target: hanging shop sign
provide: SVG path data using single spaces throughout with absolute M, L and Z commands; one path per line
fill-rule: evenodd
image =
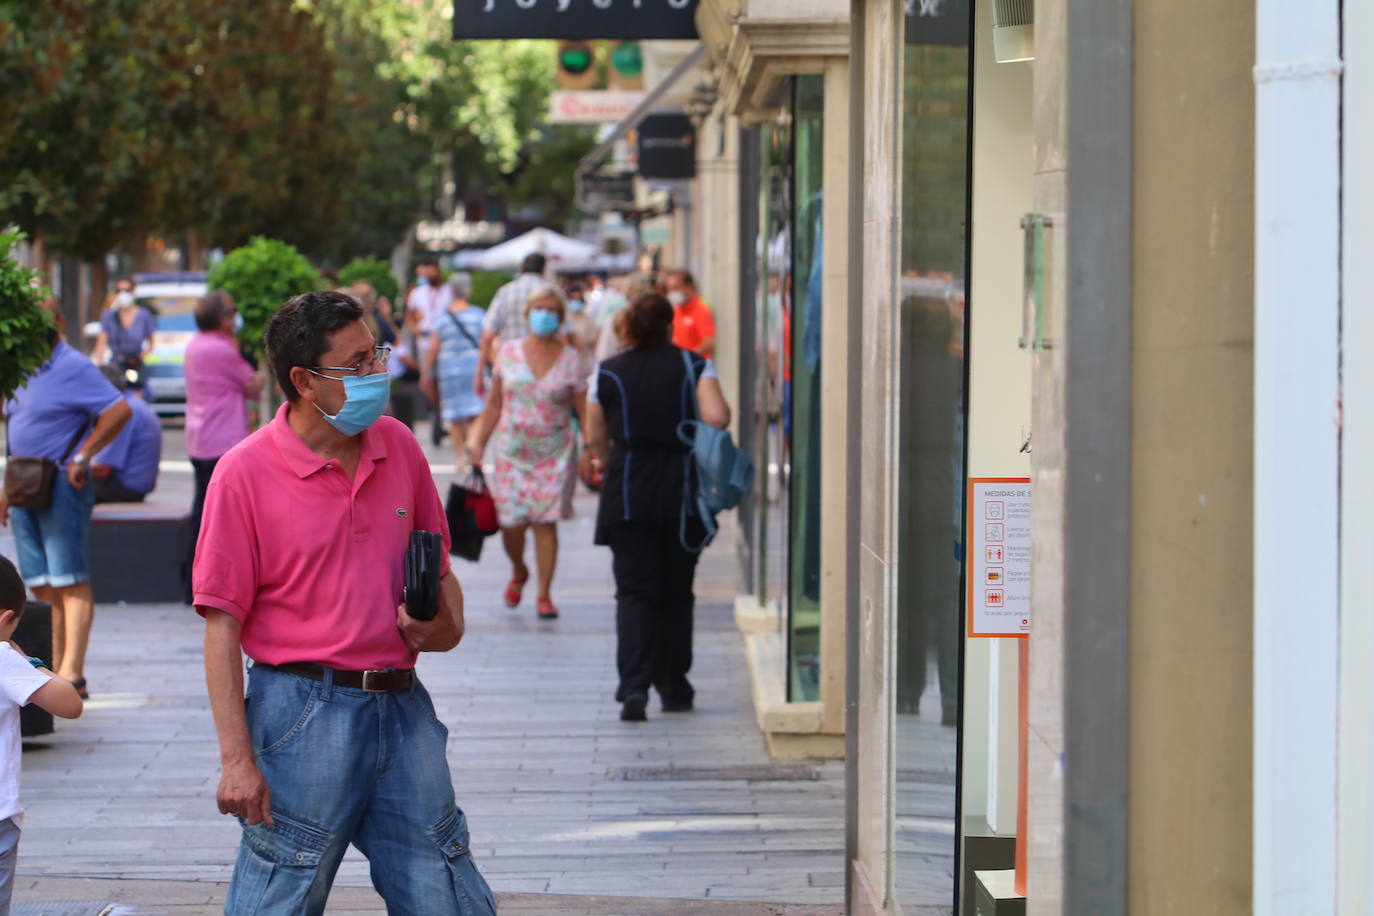
M 968 637 L 1015 637 L 1028 635 L 1030 627 L 1031 533 L 1030 523 L 1031 489 L 1029 478 L 969 478 L 967 540 L 969 544 L 967 582 Z
M 659 114 L 646 116 L 637 129 L 637 160 L 641 177 L 648 179 L 690 179 L 695 177 L 695 129 L 688 116 L 679 114 Z
M 549 123 L 617 123 L 629 116 L 644 99 L 645 93 L 633 91 L 599 90 L 581 91 L 555 91 L 550 94 Z
M 944 45 L 969 45 L 972 24 L 970 0 L 905 0 L 905 40 L 907 44 Z
M 695 15 L 698 0 L 454 0 L 453 39 L 670 39 L 693 40 L 697 38 Z
M 421 220 L 416 226 L 416 241 L 430 251 L 450 250 L 462 245 L 490 245 L 502 241 L 505 235 L 505 223 L 481 221 L 470 222 L 456 216 L 446 221 Z
M 591 173 L 580 177 L 580 205 L 591 211 L 607 210 L 632 205 L 635 200 L 635 175 L 631 173 Z

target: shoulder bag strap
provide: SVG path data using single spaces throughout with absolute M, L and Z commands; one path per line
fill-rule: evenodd
M 467 340 L 474 348 L 480 350 L 480 344 L 467 330 L 457 316 L 452 312 L 448 310 L 447 315 L 457 329 Z

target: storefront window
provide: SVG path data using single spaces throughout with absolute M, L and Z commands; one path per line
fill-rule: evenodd
M 761 129 L 759 148 L 759 234 L 757 246 L 756 357 L 760 368 L 755 431 L 759 465 L 756 573 L 760 600 L 776 603 L 787 638 L 787 694 L 790 701 L 819 700 L 820 612 L 819 601 L 820 367 L 823 134 L 823 76 L 810 75 L 790 79 L 785 103 L 772 123 Z
M 897 897 L 905 907 L 948 906 L 953 893 L 956 850 L 957 729 L 959 712 L 965 393 L 965 295 L 968 204 L 970 28 L 968 3 L 944 3 L 944 16 L 928 17 L 918 8 L 908 16 L 903 70 L 902 211 L 900 302 L 901 392 L 898 591 L 896 707 L 897 722 L 894 872 Z
M 761 389 L 757 395 L 758 425 L 756 439 L 759 449 L 756 480 L 759 513 L 756 581 L 761 602 L 774 602 L 785 620 L 787 605 L 787 555 L 790 484 L 790 418 L 787 400 L 790 383 L 790 337 L 792 242 L 792 112 L 789 104 L 761 132 L 759 148 L 760 168 L 759 236 L 756 251 L 760 289 L 757 295 L 757 361 Z
M 793 83 L 793 179 L 792 278 L 796 308 L 788 341 L 790 376 L 784 394 L 785 408 L 790 415 L 791 487 L 789 613 L 790 701 L 817 701 L 819 697 L 820 633 L 820 484 L 821 476 L 820 429 L 821 331 L 824 84 L 822 75 L 797 76 Z

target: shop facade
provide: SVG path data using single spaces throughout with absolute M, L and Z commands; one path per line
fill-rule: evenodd
M 848 781 L 847 901 L 854 914 L 972 913 L 977 895 L 1034 913 L 1363 912 L 1368 895 L 1370 760 L 1367 585 L 1354 571 L 1370 538 L 1361 449 L 1371 441 L 1365 363 L 1350 357 L 1368 335 L 1366 264 L 1348 254 L 1365 234 L 1362 200 L 1369 16 L 1201 0 L 1039 0 L 1021 52 L 1000 50 L 992 2 L 704 3 L 697 14 L 717 104 L 700 129 L 696 251 L 724 327 L 720 371 L 737 410 L 736 435 L 759 463 L 760 488 L 736 521 L 743 583 L 736 613 L 749 648 L 760 725 L 775 756 L 845 756 Z M 970 613 L 1004 591 L 972 550 L 995 516 L 970 515 L 969 488 L 979 480 L 1025 483 L 1030 495 L 1030 595 L 1025 634 L 982 629 Z M 1019 832 L 1024 886 L 1013 880 Z

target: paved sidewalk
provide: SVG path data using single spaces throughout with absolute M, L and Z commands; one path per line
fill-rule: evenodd
M 457 563 L 467 597 L 468 636 L 456 652 L 422 658 L 420 672 L 452 734 L 449 749 L 459 801 L 469 815 L 475 855 L 507 912 L 523 914 L 830 914 L 843 897 L 843 766 L 840 761 L 773 768 L 754 721 L 742 648 L 730 615 L 736 568 L 730 544 L 721 542 L 702 561 L 693 681 L 699 690 L 697 712 L 663 716 L 653 704 L 648 724 L 621 724 L 614 701 L 614 638 L 609 553 L 590 544 L 592 500 L 582 498 L 577 519 L 561 526 L 564 548 L 554 596 L 564 616 L 554 623 L 536 620 L 531 597 L 514 612 L 499 605 L 508 571 L 498 543 L 490 540 L 481 565 Z M 25 754 L 24 795 L 28 808 L 16 900 L 118 900 L 178 912 L 213 912 L 231 870 L 239 828 L 214 810 L 217 751 L 202 678 L 199 618 L 180 605 L 99 606 L 87 674 L 94 695 L 82 720 L 60 723 L 56 734 Z M 381 903 L 369 891 L 341 891 L 330 911 L 377 910 Z M 367 862 L 352 852 L 339 872 L 339 887 L 367 887 Z M 711 901 L 750 901 L 813 906 L 731 908 Z M 120 883 L 94 882 L 77 896 L 74 879 L 125 879 Z M 166 472 L 162 489 L 185 485 Z

